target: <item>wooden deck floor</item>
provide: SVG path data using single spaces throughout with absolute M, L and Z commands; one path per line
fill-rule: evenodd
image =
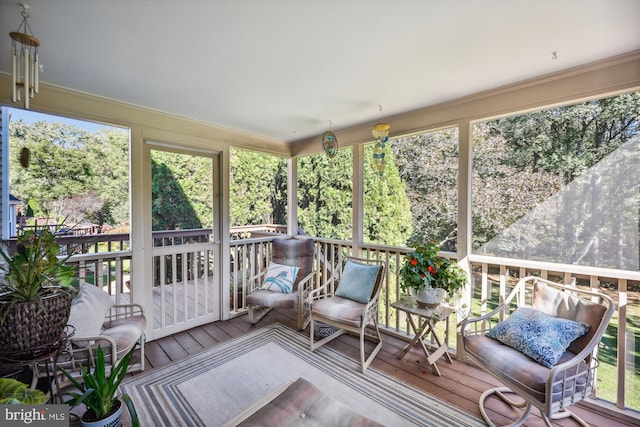
M 479 417 L 478 400 L 481 393 L 488 388 L 499 384 L 488 375 L 479 369 L 454 359 L 454 364 L 448 364 L 442 359 L 437 363 L 443 376 L 439 377 L 434 375 L 421 352 L 415 347 L 403 360 L 398 360 L 396 356 L 406 343 L 402 340 L 384 335 L 384 348 L 370 365 L 409 384 Z M 212 323 L 147 343 L 145 349 L 148 369 L 161 367 L 222 342 L 235 338 L 255 329 L 273 322 L 279 322 L 295 329 L 295 320 L 292 312 L 273 310 L 256 327 L 250 324 L 247 316 L 238 317 L 228 321 Z M 612 410 L 596 413 L 576 404 L 573 408 L 591 427 L 635 426 L 639 425 L 640 420 L 632 420 L 625 422 L 611 417 Z M 328 345 L 356 360 L 359 358 L 358 339 L 352 336 L 344 335 Z M 511 423 L 517 415 L 508 411 L 498 403 L 494 401 L 492 417 L 494 422 L 502 424 Z M 536 427 L 545 425 L 535 408 L 524 426 Z M 573 420 L 567 419 L 552 422 L 554 426 L 577 426 Z

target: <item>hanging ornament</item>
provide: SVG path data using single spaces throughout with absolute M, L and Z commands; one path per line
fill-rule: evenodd
M 333 132 L 330 130 L 323 134 L 322 143 L 323 149 L 326 154 L 329 158 L 333 158 L 337 154 L 338 150 L 338 142 L 337 138 Z M 329 121 L 329 126 L 331 130 L 331 121 Z
M 373 162 L 380 176 L 384 176 L 385 163 L 385 159 L 386 145 L 388 141 L 388 132 L 390 128 L 389 124 L 383 123 L 379 123 L 373 126 L 372 134 L 376 140 L 373 151 Z

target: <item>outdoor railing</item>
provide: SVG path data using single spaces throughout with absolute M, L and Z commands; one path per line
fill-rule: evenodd
M 639 294 L 640 272 L 605 269 L 476 255 L 470 255 L 468 259 L 471 276 L 471 315 L 475 316 L 490 310 L 507 295 L 520 276 L 534 275 L 567 283 L 575 278 L 578 286 L 585 286 L 610 295 L 616 303 L 616 311 L 600 347 L 601 364 L 598 373 L 598 396 L 614 403 L 619 409 L 630 408 L 640 411 L 640 404 L 635 397 L 640 396 L 640 374 L 638 326 L 640 322 L 640 307 Z M 328 277 L 338 265 L 343 256 L 352 255 L 368 258 L 385 259 L 388 267 L 380 297 L 380 325 L 388 333 L 408 339 L 408 325 L 406 319 L 390 306 L 401 297 L 399 286 L 399 269 L 410 249 L 367 244 L 359 246 L 356 252 L 351 242 L 331 239 L 315 238 L 318 251 L 316 271 L 320 277 Z M 246 313 L 246 293 L 249 277 L 266 268 L 270 256 L 272 236 L 230 241 L 231 266 L 229 282 L 222 284 L 230 289 L 230 312 L 232 316 Z M 79 280 L 101 283 L 114 295 L 126 294 L 129 289 L 129 277 L 131 254 L 130 250 L 117 250 L 109 252 L 90 253 L 73 256 L 70 261 L 79 266 Z M 457 351 L 456 326 L 461 320 L 455 313 L 447 324 L 441 324 L 438 333 L 444 333 L 449 346 Z M 168 233 L 161 235 L 153 235 L 168 245 L 178 244 L 178 234 Z M 112 246 L 124 245 L 128 248 L 128 239 L 112 240 Z M 455 258 L 455 253 L 442 252 L 443 256 Z M 200 230 L 198 239 L 208 234 Z
M 471 255 L 468 259 L 471 276 L 471 304 L 468 311 L 474 316 L 487 312 L 497 305 L 502 298 L 506 297 L 519 278 L 531 275 L 569 283 L 575 278 L 577 286 L 586 286 L 609 295 L 616 301 L 616 312 L 599 350 L 601 360 L 597 396 L 613 403 L 620 409 L 629 408 L 640 410 L 640 403 L 636 400 L 640 386 L 637 333 L 630 329 L 634 324 L 637 329 L 640 306 L 636 291 L 630 299 L 632 285 L 637 288 L 640 281 L 640 272 L 603 269 L 579 266 Z M 315 238 L 319 255 L 316 260 L 316 271 L 319 276 L 328 277 L 343 256 L 352 255 L 368 258 L 384 259 L 388 266 L 380 298 L 379 324 L 385 332 L 408 339 L 408 321 L 390 305 L 401 297 L 399 271 L 406 255 L 412 249 L 374 245 L 361 245 L 355 254 L 351 242 L 329 239 Z M 239 315 L 245 313 L 246 283 L 240 279 L 242 271 L 257 271 L 265 268 L 270 252 L 270 238 L 259 238 L 231 242 L 232 257 L 242 262 L 232 261 L 231 300 L 232 315 Z M 437 333 L 443 334 L 449 347 L 456 350 L 459 356 L 463 353 L 457 346 L 457 325 L 462 320 L 455 312 L 445 324 L 440 324 Z M 443 257 L 456 258 L 456 253 L 440 252 Z

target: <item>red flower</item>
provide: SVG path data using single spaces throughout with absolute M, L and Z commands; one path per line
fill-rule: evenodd
M 431 266 L 429 266 L 428 269 L 429 273 L 433 274 L 434 276 L 437 272 L 437 270 Z
M 423 279 L 424 277 L 425 279 L 426 275 L 425 273 L 421 273 L 420 275 Z
M 418 264 L 418 260 L 414 258 L 410 260 L 411 265 L 416 266 Z

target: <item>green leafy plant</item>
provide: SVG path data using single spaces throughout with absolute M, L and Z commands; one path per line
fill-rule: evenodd
M 88 408 L 87 412 L 83 415 L 83 419 L 93 419 L 97 420 L 104 419 L 112 413 L 119 396 L 118 391 L 120 384 L 125 377 L 134 352 L 135 347 L 115 364 L 107 375 L 105 356 L 102 347 L 98 347 L 96 352 L 95 365 L 93 372 L 82 366 L 80 367 L 82 382 L 79 381 L 63 368 L 59 368 L 63 373 L 79 391 L 79 393 L 73 392 L 67 394 L 72 398 L 68 403 L 73 407 L 84 403 Z M 139 427 L 139 421 L 135 407 L 129 395 L 125 393 L 120 396 L 128 408 L 134 427 Z
M 74 251 L 68 251 L 66 257 L 59 257 L 61 249 L 54 234 L 47 227 L 28 231 L 18 237 L 16 254 L 11 256 L 6 242 L 0 253 L 4 261 L 3 271 L 4 275 L 0 281 L 0 299 L 11 303 L 37 300 L 46 294 L 61 288 L 67 288 L 72 282 L 75 271 L 74 266 L 64 265 Z
M 0 404 L 27 404 L 32 405 L 45 403 L 47 399 L 46 395 L 41 390 L 29 388 L 27 385 L 15 379 L 9 378 L 0 378 Z
M 453 295 L 463 287 L 467 282 L 467 276 L 464 270 L 454 261 L 438 255 L 439 250 L 439 245 L 435 241 L 430 241 L 426 243 L 413 243 L 414 250 L 406 255 L 405 262 L 400 271 L 402 290 L 406 292 L 411 288 L 418 290 L 424 287 L 441 288 L 446 290 L 449 295 Z

